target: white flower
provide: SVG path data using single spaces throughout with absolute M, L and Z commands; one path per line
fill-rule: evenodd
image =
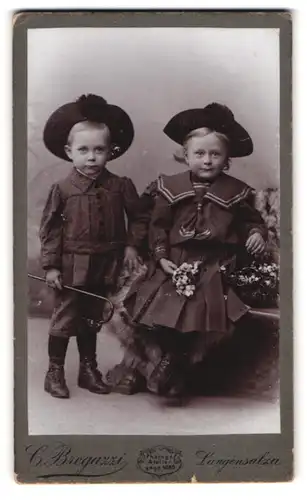
M 173 274 L 172 281 L 176 287 L 176 291 L 179 295 L 183 295 L 189 297 L 193 295 L 195 289 L 194 280 L 195 280 L 194 275 L 196 275 L 198 271 L 198 267 L 201 261 L 197 261 L 192 264 L 184 263 L 179 266 Z
M 195 270 L 199 270 L 198 269 L 201 263 L 201 261 L 195 261 L 193 265 L 193 269 Z
M 184 263 L 178 268 L 185 271 L 189 269 L 189 265 L 190 264 Z
M 191 291 L 191 290 L 194 291 L 195 290 L 195 286 L 193 285 L 187 285 L 186 288 L 186 290 Z
M 195 262 L 193 266 L 191 271 L 193 275 L 197 274 L 199 272 L 199 268 L 200 262 Z

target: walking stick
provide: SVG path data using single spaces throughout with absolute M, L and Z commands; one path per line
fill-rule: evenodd
M 96 294 L 79 289 L 68 285 L 62 285 L 62 288 L 76 292 L 90 297 L 97 298 L 101 300 L 103 300 L 109 304 L 110 308 L 109 315 L 108 313 L 107 319 L 103 320 L 99 323 L 104 324 L 108 322 L 112 319 L 114 312 L 115 307 L 113 303 L 107 298 Z M 46 282 L 44 278 L 28 273 L 28 277 L 45 283 L 46 285 Z

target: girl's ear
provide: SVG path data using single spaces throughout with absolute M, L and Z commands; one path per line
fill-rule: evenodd
M 183 153 L 184 159 L 186 164 L 188 165 L 188 159 L 187 148 L 185 147 L 183 147 Z
M 224 171 L 228 171 L 230 169 L 231 163 L 231 158 L 228 157 L 225 162 L 223 169 Z
M 69 145 L 65 145 L 64 149 L 66 154 L 70 160 L 71 159 L 72 159 L 71 151 L 71 147 Z
M 185 152 L 183 147 L 179 149 L 172 155 L 177 162 L 182 163 L 187 163 L 187 160 Z

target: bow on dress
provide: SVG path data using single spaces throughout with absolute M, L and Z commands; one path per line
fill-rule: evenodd
M 210 228 L 206 227 L 206 218 L 205 214 L 203 210 L 204 200 L 204 196 L 212 184 L 209 182 L 202 182 L 192 177 L 192 184 L 195 191 L 195 197 L 196 211 L 194 203 L 189 214 L 187 214 L 187 219 L 185 223 L 181 225 L 180 231 L 180 235 L 184 238 L 188 239 L 205 240 L 209 238 L 212 234 Z

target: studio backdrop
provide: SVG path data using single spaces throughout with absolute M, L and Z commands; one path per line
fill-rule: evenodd
M 176 147 L 163 133 L 163 127 L 174 114 L 187 108 L 202 107 L 211 102 L 216 101 L 229 106 L 237 119 L 249 131 L 254 143 L 254 152 L 250 157 L 233 160 L 230 174 L 242 179 L 257 189 L 279 186 L 279 30 L 269 29 L 166 28 L 67 28 L 63 29 L 37 29 L 28 31 L 28 257 L 35 260 L 39 252 L 38 229 L 39 221 L 48 190 L 53 182 L 65 176 L 71 167 L 68 162 L 60 161 L 45 149 L 42 139 L 43 127 L 50 114 L 62 104 L 74 100 L 84 93 L 93 93 L 101 95 L 108 101 L 124 108 L 132 119 L 135 129 L 135 139 L 127 154 L 108 165 L 114 173 L 131 177 L 140 193 L 159 173 L 172 174 L 185 168 L 184 164 L 175 161 Z

